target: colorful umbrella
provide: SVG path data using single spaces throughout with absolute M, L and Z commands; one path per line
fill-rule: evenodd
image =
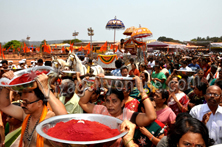
M 149 29 L 142 27 L 143 28 L 140 27 L 136 29 L 135 28 L 131 36 L 133 38 L 142 38 L 147 37 L 152 35 L 152 33 Z
M 132 26 L 132 27 L 126 29 L 123 34 L 129 36 L 131 35 L 136 28 L 137 27 Z
M 106 26 L 106 29 L 114 29 L 114 45 L 115 43 L 115 35 L 116 29 L 125 29 L 125 26 L 121 20 L 116 19 L 116 17 L 113 19 L 109 20 Z

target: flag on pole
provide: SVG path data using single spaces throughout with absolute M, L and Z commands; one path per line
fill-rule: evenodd
M 90 48 L 90 41 L 85 48 L 84 46 L 84 50 L 89 50 Z
M 78 51 L 82 51 L 83 47 L 81 47 L 83 46 L 79 47 Z
M 2 51 L 3 57 L 5 59 L 4 51 L 3 53 Z
M 61 50 L 63 51 L 61 52 L 65 52 L 65 50 L 64 45 Z

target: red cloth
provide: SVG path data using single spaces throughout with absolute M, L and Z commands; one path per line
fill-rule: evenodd
M 140 73 L 138 69 L 133 70 L 135 71 L 131 70 L 130 69 L 129 75 L 133 75 L 132 72 L 133 72 L 135 76 L 140 76 Z
M 126 108 L 132 111 L 138 112 L 138 105 L 141 103 L 136 99 L 134 99 L 125 103 L 125 108 Z
M 210 67 L 209 64 L 204 64 L 206 65 L 201 65 L 201 67 L 204 71 L 204 77 L 208 77 L 207 76 L 209 72 L 208 69 L 209 71 Z
M 184 106 L 182 107 L 187 107 L 189 102 L 189 99 L 185 93 L 181 92 L 182 93 L 177 93 L 175 94 L 180 103 Z M 179 113 L 183 113 L 182 112 L 179 108 L 177 104 L 171 96 L 170 98 L 170 102 L 169 100 L 168 105 L 173 111 L 177 116 Z

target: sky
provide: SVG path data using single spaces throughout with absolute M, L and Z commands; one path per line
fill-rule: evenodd
M 22 40 L 29 36 L 31 41 L 53 40 L 74 39 L 72 33 L 76 30 L 80 34 L 76 37 L 81 40 L 89 40 L 87 28 L 92 27 L 95 35 L 91 38 L 96 41 L 114 41 L 114 30 L 107 30 L 105 27 L 108 21 L 116 16 L 118 19 L 122 20 L 126 28 L 133 26 L 138 27 L 140 25 L 149 29 L 153 34 L 153 36 L 146 39 L 158 39 L 161 35 L 182 41 L 188 41 L 199 36 L 200 37 L 218 37 L 222 36 L 222 8 L 221 10 L 222 0 L 114 0 L 110 1 L 106 0 L 0 0 L 0 42 L 6 42 L 12 40 Z M 124 30 L 116 30 L 116 40 L 128 37 L 123 34 Z

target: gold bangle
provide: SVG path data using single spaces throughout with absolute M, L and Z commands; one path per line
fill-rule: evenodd
M 133 140 L 133 138 L 129 140 L 125 145 L 126 147 L 128 143 Z
M 148 97 L 147 97 L 143 99 L 142 98 L 141 103 L 142 103 L 150 98 Z
M 144 94 L 142 97 L 143 100 L 145 98 L 148 97 L 147 94 Z
M 129 147 L 133 147 L 138 145 L 134 143 L 135 144 L 133 144 Z

